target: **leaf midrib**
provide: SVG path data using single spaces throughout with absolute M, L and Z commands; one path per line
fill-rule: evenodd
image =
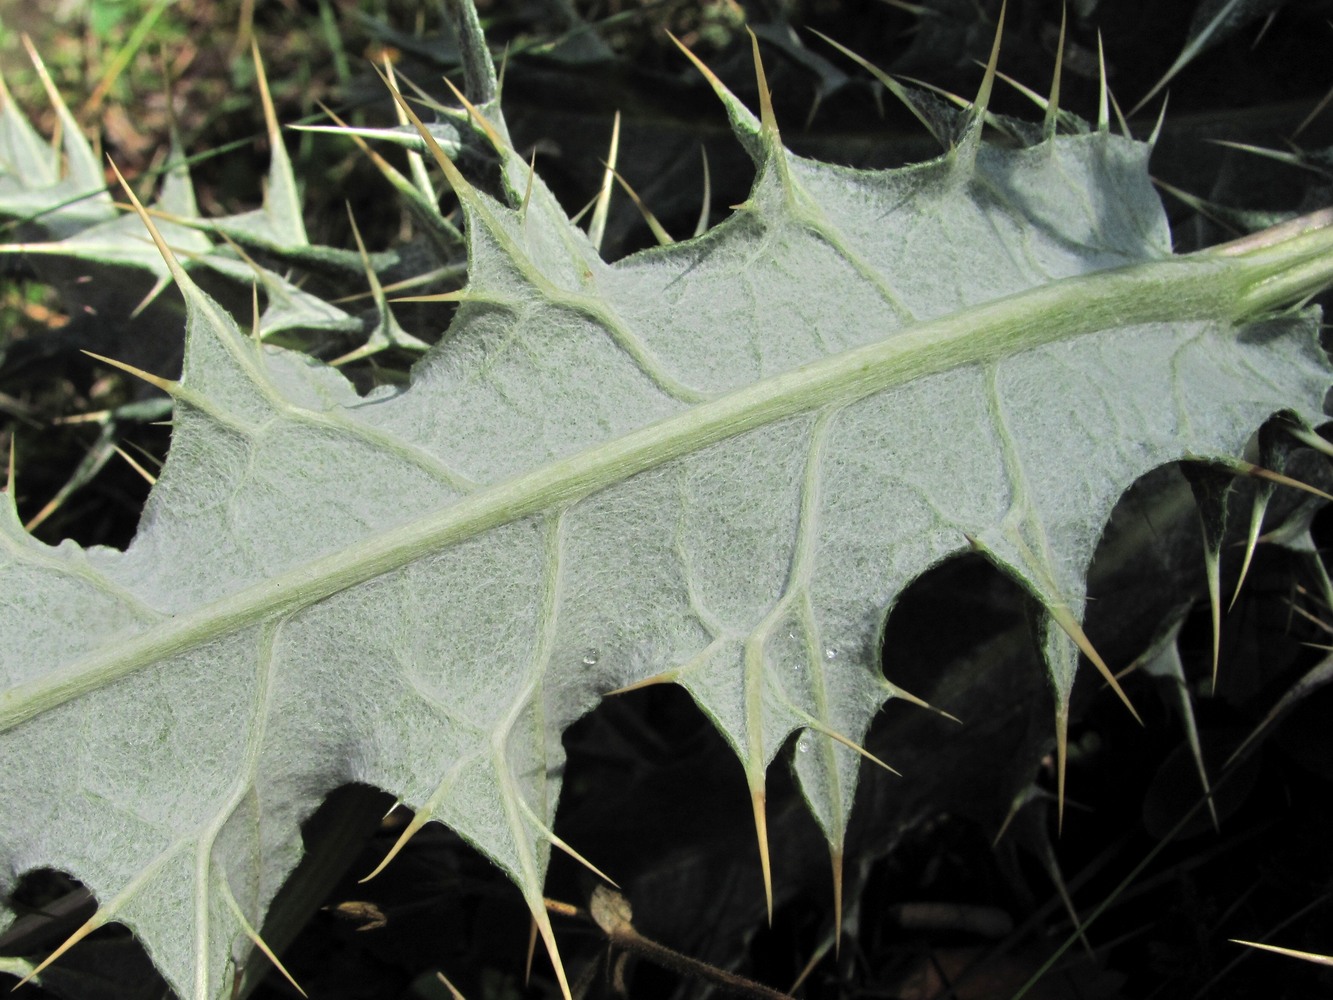
M 1246 255 L 1226 257 L 1205 252 L 1068 278 L 897 330 L 884 340 L 842 352 L 756 382 L 636 430 L 466 496 L 450 506 L 370 537 L 129 636 L 115 636 L 90 655 L 0 694 L 0 732 L 12 728 L 64 702 L 88 693 L 146 666 L 264 621 L 284 617 L 448 546 L 532 514 L 574 502 L 632 476 L 726 439 L 798 414 L 841 405 L 952 368 L 984 362 L 1100 330 L 1148 323 L 1209 319 L 1226 322 L 1254 314 L 1257 282 L 1271 278 L 1281 247 L 1267 247 Z M 1333 273 L 1333 261 L 1325 261 L 1323 269 Z M 1320 242 L 1333 241 L 1325 231 Z

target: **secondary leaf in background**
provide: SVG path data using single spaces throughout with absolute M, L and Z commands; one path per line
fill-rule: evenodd
M 837 859 L 861 760 L 850 748 L 894 690 L 878 664 L 883 615 L 914 578 L 949 556 L 978 546 L 1044 608 L 1043 642 L 1062 720 L 1078 652 L 1057 621 L 1077 631 L 1090 556 L 1115 501 L 1143 473 L 1175 459 L 1230 459 L 1269 414 L 1288 408 L 1317 421 L 1329 374 L 1310 314 L 1272 316 L 1333 277 L 1327 219 L 1270 240 L 1176 258 L 1145 168 L 1148 148 L 1099 131 L 1006 150 L 981 144 L 977 114 L 958 145 L 938 160 L 900 170 L 864 173 L 803 160 L 783 150 L 770 112 L 758 119 L 722 90 L 728 116 L 759 168 L 750 198 L 733 217 L 698 239 L 605 264 L 536 178 L 494 120 L 509 201 L 495 202 L 441 162 L 466 214 L 471 270 L 450 335 L 418 364 L 410 388 L 358 397 L 339 373 L 304 356 L 255 343 L 178 268 L 190 315 L 183 376 L 167 386 L 176 403 L 172 450 L 128 551 L 43 546 L 24 533 L 10 501 L 0 513 L 1 662 L 0 880 L 46 865 L 73 873 L 99 898 L 93 923 L 126 922 L 180 995 L 200 1000 L 229 995 L 229 975 L 299 852 L 298 824 L 332 788 L 355 780 L 389 790 L 416 811 L 405 836 L 432 819 L 453 827 L 514 878 L 551 945 L 541 893 L 560 778 L 563 730 L 610 690 L 668 680 L 684 686 L 738 754 L 762 823 L 765 768 L 794 732 L 798 781 Z

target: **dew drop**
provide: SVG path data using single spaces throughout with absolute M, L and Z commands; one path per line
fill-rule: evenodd
M 591 667 L 596 666 L 599 661 L 600 655 L 598 650 L 594 648 L 589 648 L 583 653 L 582 660 L 582 664 L 586 667 Z
M 808 753 L 811 748 L 811 742 L 808 736 L 803 736 L 798 739 L 796 750 L 801 753 Z
M 829 647 L 824 650 L 824 659 L 831 662 L 837 658 L 838 652 L 835 648 Z

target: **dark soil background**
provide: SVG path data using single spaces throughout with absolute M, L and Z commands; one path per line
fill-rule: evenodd
M 1124 499 L 1094 567 L 1090 632 L 1112 665 L 1129 666 L 1166 634 L 1175 635 L 1205 757 L 1217 786 L 1217 829 L 1204 811 L 1175 686 L 1134 669 L 1124 680 L 1145 727 L 1087 678 L 1076 689 L 1065 824 L 1056 836 L 1050 697 L 1033 648 L 1024 597 L 979 559 L 959 558 L 926 575 L 902 600 L 887 623 L 886 674 L 964 724 L 895 701 L 886 708 L 866 743 L 904 776 L 865 769 L 845 858 L 843 938 L 835 950 L 829 851 L 780 763 L 770 773 L 769 814 L 777 910 L 767 924 L 747 791 L 736 759 L 682 691 L 655 689 L 610 699 L 566 734 L 569 760 L 556 831 L 622 885 L 641 934 L 707 964 L 807 998 L 1309 998 L 1333 996 L 1333 969 L 1230 944 L 1232 937 L 1333 954 L 1333 691 L 1300 681 L 1319 666 L 1333 627 L 1319 548 L 1328 543 L 1328 517 L 1294 496 L 1279 496 L 1268 526 L 1289 525 L 1288 544 L 1263 544 L 1224 630 L 1218 691 L 1210 688 L 1211 639 L 1196 518 L 1180 473 L 1164 469 Z M 503 104 L 515 141 L 572 213 L 596 195 L 615 111 L 622 113 L 620 171 L 671 233 L 688 237 L 700 213 L 706 150 L 714 223 L 745 197 L 752 172 L 711 92 L 665 34 L 680 36 L 753 108 L 757 102 L 745 17 L 757 28 L 783 140 L 801 155 L 872 168 L 934 157 L 939 147 L 881 85 L 811 33 L 816 28 L 892 73 L 972 97 L 993 39 L 999 4 L 985 0 L 753 2 L 502 2 L 482 5 L 492 51 L 506 53 Z M 192 168 L 205 213 L 256 205 L 267 161 L 246 36 L 258 39 L 283 122 L 318 117 L 317 100 L 376 124 L 390 113 L 368 58 L 393 57 L 399 72 L 447 100 L 438 79 L 458 76 L 456 51 L 433 4 L 178 0 L 116 79 L 97 89 L 148 3 L 86 3 L 58 22 L 37 4 L 0 3 L 0 64 L 18 101 L 48 135 L 52 121 L 14 35 L 30 31 L 72 107 L 128 176 L 157 170 L 173 124 L 190 154 L 223 151 Z M 1110 88 L 1136 137 L 1154 130 L 1163 95 L 1134 110 L 1213 14 L 1234 8 L 1224 30 L 1175 76 L 1152 164 L 1182 252 L 1333 202 L 1332 2 L 1083 0 L 1069 4 L 1061 107 L 1088 120 L 1097 117 L 1099 38 Z M 407 815 L 374 789 L 342 788 L 306 826 L 310 871 L 279 899 L 278 911 L 309 916 L 282 960 L 311 997 L 333 1000 L 448 997 L 440 971 L 470 1000 L 559 995 L 541 947 L 525 984 L 530 921 L 516 889 L 477 852 L 440 826 L 425 828 L 380 878 L 358 885 L 393 843 Z M 78 353 L 89 327 L 11 254 L 0 309 L 0 446 L 15 442 L 21 516 L 34 518 L 63 487 L 97 442 L 100 426 L 56 421 L 133 401 L 139 389 Z M 379 177 L 347 143 L 292 132 L 287 143 L 304 182 L 311 240 L 350 247 L 345 199 L 373 250 L 400 244 L 410 229 Z M 710 980 L 615 947 L 583 914 L 556 918 L 565 963 L 585 996 L 654 1000 L 707 994 Z M 72 950 L 20 996 L 158 998 L 166 990 L 124 929 L 108 928 Z M 125 462 L 107 460 L 34 530 L 45 540 L 124 546 L 133 535 L 147 485 Z M 1060 30 L 1060 4 L 1010 0 L 999 69 L 1042 95 L 1048 91 Z M 0 953 L 41 957 L 92 912 L 67 876 L 42 871 L 26 877 L 15 903 L 50 917 L 34 932 L 0 938 Z M 627 198 L 615 199 L 602 251 L 612 259 L 652 244 L 652 233 Z M 116 438 L 150 465 L 165 454 L 170 432 L 146 420 L 119 426 Z M 551 898 L 585 908 L 593 882 L 560 854 L 548 879 Z M 1014 87 L 998 85 L 991 110 L 1034 122 L 1042 112 Z M 1224 771 L 1225 759 L 1285 696 L 1292 700 L 1240 765 Z M 254 998 L 298 995 L 260 960 Z M 410 315 L 413 332 L 433 340 L 445 327 L 438 312 Z M 1223 594 L 1234 589 L 1240 550 L 1224 549 Z M 1328 485 L 1322 465 L 1298 458 L 1293 474 Z M 170 304 L 141 322 L 168 332 L 176 316 Z M 1250 493 L 1239 490 L 1232 521 L 1243 533 Z M 321 877 L 335 888 L 311 899 L 300 887 Z M 1218 144 L 1218 139 L 1274 151 L 1277 158 Z M 402 376 L 389 363 L 361 378 Z

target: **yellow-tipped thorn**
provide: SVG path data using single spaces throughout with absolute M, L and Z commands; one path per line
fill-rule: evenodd
M 1333 966 L 1333 955 L 1327 955 L 1296 950 L 1268 944 L 1254 942 L 1238 939 L 1227 939 L 1231 942 L 1285 956 L 1328 966 Z
M 705 147 L 700 145 L 703 173 L 703 191 L 700 215 L 693 234 L 694 238 L 700 236 L 707 232 L 711 203 L 711 181 L 709 165 Z
M 387 160 L 370 146 L 361 135 L 349 131 L 348 136 L 358 147 L 360 151 L 369 157 L 382 173 L 397 172 Z M 350 126 L 331 109 L 322 102 L 317 100 L 316 104 L 337 126 L 350 130 Z M 400 118 L 406 118 L 401 113 L 401 109 L 396 107 Z M 390 84 L 394 85 L 393 77 L 386 77 Z M 403 124 L 408 124 L 404 119 Z
M 618 109 L 614 116 L 611 136 L 602 180 L 588 230 L 589 239 L 593 246 L 600 251 L 605 229 L 614 182 L 614 176 L 618 158 L 621 117 Z
M 251 42 L 251 54 L 255 69 L 267 134 L 271 146 L 281 142 L 281 134 L 274 104 L 272 100 L 264 67 L 257 41 L 252 37 Z
M 137 319 L 157 298 L 172 280 L 169 276 L 162 276 L 155 282 L 153 286 L 130 312 L 129 316 L 131 320 Z
M 926 129 L 932 137 L 945 148 L 948 144 L 936 129 L 934 125 L 911 98 L 906 89 L 895 79 L 856 53 L 815 29 L 809 30 L 872 74 Z
M 1114 675 L 1088 638 L 1082 628 L 1067 608 L 1056 602 L 1046 603 L 1046 610 L 1051 617 L 1074 642 L 1107 682 L 1139 724 L 1143 726 L 1143 720 L 1120 686 Z
M 619 890 L 619 885 L 545 825 L 522 798 L 517 798 L 519 808 L 545 839 L 597 876 Z
M 986 64 L 982 82 L 975 98 L 969 105 L 965 100 L 956 102 L 969 111 L 966 130 L 958 147 L 957 165 L 966 173 L 973 169 L 981 141 L 984 126 L 989 117 L 988 107 L 997 73 L 999 55 L 1006 11 L 1006 4 L 1002 2 L 997 22 L 992 48 Z M 931 88 L 943 94 L 938 88 Z
M 668 36 L 673 42 L 690 61 L 706 80 L 719 98 L 728 106 L 733 97 L 724 83 L 687 47 L 675 36 L 667 31 Z M 749 120 L 752 124 L 755 120 L 751 116 Z
M 547 831 L 546 835 L 552 844 L 588 870 L 615 888 L 620 889 L 619 884 L 613 879 L 593 864 L 565 841 L 552 832 Z
M 585 215 L 586 215 L 595 208 L 599 199 L 599 195 L 596 195 L 586 203 L 583 207 L 569 217 L 570 223 L 575 226 L 579 225 Z
M 62 145 L 64 134 L 77 135 L 79 131 L 78 121 L 65 103 L 44 62 L 27 33 L 19 36 L 38 75 L 49 102 L 56 113 L 57 125 L 53 141 L 55 145 Z M 91 152 L 86 145 L 76 151 L 76 142 L 65 146 L 67 157 L 76 156 L 82 161 L 87 157 L 91 158 Z M 81 163 L 83 169 L 79 172 L 91 175 L 96 169 L 95 161 Z M 100 192 L 89 191 L 88 195 Z
M 888 772 L 901 778 L 901 773 L 892 767 L 888 765 L 875 755 L 845 735 L 825 725 L 812 716 L 807 715 L 806 719 L 808 727 L 828 737 L 852 750 L 864 758 Z
M 497 153 L 502 153 L 507 146 L 495 128 L 446 76 L 444 81 L 459 102 L 464 107 L 475 124 L 482 130 Z
M 535 957 L 535 950 L 538 938 L 538 927 L 535 919 L 530 919 L 530 924 L 524 971 L 524 988 L 530 985 L 532 969 Z
M 1141 726 L 1143 721 L 1121 688 L 1116 677 L 1099 654 L 1070 610 L 1058 598 L 1048 598 L 1037 592 L 1036 596 L 1050 617 L 1075 644 L 1096 668 Z M 994 558 L 989 549 L 980 539 L 964 532 L 964 537 L 975 551 Z M 1028 558 L 1029 566 L 1036 568 L 1040 565 L 1020 538 L 1016 540 Z
M 391 84 L 381 71 L 376 68 L 394 100 L 417 130 L 458 198 L 475 197 L 474 189 L 444 152 L 434 137 L 397 88 Z
M 890 691 L 893 697 L 898 697 L 912 704 L 925 709 L 959 725 L 963 724 L 961 720 L 952 714 L 937 707 L 897 685 L 885 680 L 884 684 Z
M 464 996 L 450 981 L 442 972 L 437 971 L 436 976 L 449 992 L 453 1000 L 467 1000 Z
M 1299 136 L 1319 115 L 1329 104 L 1333 97 L 1333 88 L 1331 88 L 1317 104 L 1315 107 L 1297 127 L 1292 134 L 1293 139 Z
M 1148 138 L 1147 143 L 1149 147 L 1155 147 L 1164 125 L 1166 111 L 1169 99 L 1169 92 L 1163 99 L 1159 114 L 1153 129 Z
M 1312 430 L 1305 427 L 1288 424 L 1286 428 L 1288 434 L 1303 444 L 1329 457 L 1333 457 L 1333 444 Z
M 526 214 L 530 201 L 535 179 L 535 164 L 536 150 L 534 149 L 528 165 L 528 170 L 523 197 L 520 204 L 519 211 L 520 218 L 526 220 Z
M 420 813 L 416 813 L 411 820 L 405 827 L 397 840 L 377 866 L 366 876 L 358 880 L 358 884 L 363 884 L 370 881 L 380 874 L 406 845 L 409 840 L 423 827 L 428 820 Z
M 379 290 L 379 282 L 370 261 L 368 253 L 351 207 L 350 202 L 345 202 L 345 207 L 350 225 L 367 280 L 373 291 Z
M 1220 654 L 1220 638 L 1222 614 L 1220 596 L 1220 562 L 1219 553 L 1205 548 L 1205 572 L 1210 606 L 1212 633 L 1212 689 L 1215 694 Z
M 244 248 L 224 232 L 219 232 L 218 235 L 237 256 L 243 262 L 253 270 L 257 278 L 264 280 L 264 270 Z
M 1251 517 L 1251 521 L 1245 545 L 1245 551 L 1236 586 L 1227 610 L 1229 611 L 1234 607 L 1246 578 L 1261 532 L 1266 503 L 1260 497 L 1256 495 Z
M 30 36 L 25 32 L 20 35 L 20 40 L 36 71 L 49 100 L 54 107 L 59 107 L 63 102 L 46 66 Z
M 1063 56 L 1065 47 L 1067 20 L 1067 5 L 1062 3 L 1062 12 L 1053 77 L 1043 121 L 1043 136 L 1048 140 L 1054 137 L 1056 130 L 1061 84 Z
M 1089 957 L 1095 957 L 1095 953 L 1086 935 L 1083 922 L 1079 918 L 1078 913 L 1068 889 L 1057 859 L 1048 841 L 1044 844 L 1043 859 L 1047 873 L 1053 884 L 1075 931 Z
M 1124 138 L 1132 140 L 1133 136 L 1127 120 L 1115 96 L 1113 91 L 1108 89 L 1108 97 L 1118 125 Z
M 224 887 L 223 896 L 229 908 L 240 925 L 245 935 L 302 997 L 309 996 L 285 967 L 277 956 L 245 917 L 229 888 Z
M 1252 477 L 1271 481 L 1283 485 L 1298 489 L 1327 500 L 1333 501 L 1333 496 L 1328 493 L 1313 486 L 1280 473 L 1246 462 L 1241 461 L 1236 463 L 1236 467 L 1243 473 Z
M 797 992 L 827 953 L 828 947 L 827 943 L 823 943 L 814 950 L 804 966 L 786 992 L 787 996 L 795 996 Z
M 634 189 L 619 172 L 608 164 L 607 168 L 633 202 L 661 246 L 669 245 L 675 242 L 674 238 L 668 233 L 657 218 L 645 204 Z
M 1105 64 L 1103 43 L 1100 31 L 1098 32 L 1099 99 L 1097 128 L 1100 133 L 1105 134 L 1109 132 L 1109 91 Z
M 993 850 L 998 846 L 1011 826 L 1014 819 L 1030 800 L 1030 796 L 1026 793 L 1017 797 L 1013 800 L 992 841 L 991 846 Z
M 771 867 L 766 817 L 766 797 L 763 785 L 751 787 L 751 799 L 760 858 L 762 876 L 764 887 L 768 921 L 771 927 L 773 915 L 773 901 Z
M 151 486 L 156 484 L 157 477 L 150 473 L 147 469 L 118 445 L 113 445 L 113 450 L 123 459 Z
M 563 964 L 554 936 L 553 930 L 543 902 L 540 898 L 534 903 L 529 900 L 529 907 L 544 943 L 553 966 L 562 996 L 566 1000 L 572 1000 L 572 995 Z
M 1002 2 L 997 22 L 994 38 L 990 55 L 988 59 L 982 83 L 979 89 L 974 105 L 978 119 L 983 119 L 987 111 L 993 88 L 1000 51 L 1006 11 L 1007 2 Z
M 1044 113 L 1050 106 L 1048 97 L 1044 97 L 1011 76 L 997 69 L 995 78 L 1008 84 L 1031 101 Z M 974 60 L 975 64 L 985 69 L 985 64 L 978 60 Z
M 183 287 L 188 286 L 189 280 L 183 268 L 168 246 L 151 218 L 115 163 L 108 156 L 108 162 L 136 212 L 145 226 L 174 279 Z
M 1056 724 L 1056 760 L 1057 782 L 1057 835 L 1062 834 L 1066 786 L 1068 707 L 1067 702 L 1057 705 Z
M 722 83 L 702 61 L 677 37 L 672 32 L 666 31 L 667 36 L 688 59 L 694 64 L 696 68 L 715 89 L 723 87 Z
M 457 289 L 449 292 L 437 293 L 428 295 L 395 297 L 386 301 L 391 303 L 422 302 L 459 302 L 466 301 L 472 298 L 466 289 Z
M 831 848 L 831 855 L 834 919 L 834 939 L 835 957 L 839 955 L 842 930 L 843 904 L 843 866 L 844 858 L 841 849 Z
M 372 297 L 380 314 L 381 327 L 367 343 L 329 362 L 332 367 L 338 367 L 378 352 L 395 344 L 395 337 L 379 335 L 382 330 L 393 328 L 394 321 L 380 281 L 373 268 L 371 261 L 349 203 L 346 208 L 350 224 L 366 276 L 370 296 Z
M 128 364 L 84 349 L 82 353 L 99 361 L 132 375 L 170 395 L 174 395 L 179 390 L 180 385 L 177 381 L 161 377 L 147 372 Z
M 407 155 L 410 173 L 418 191 L 433 204 L 438 200 L 434 187 L 426 171 L 424 161 L 418 152 L 409 151 Z M 383 62 L 383 70 L 391 85 L 398 86 L 392 61 L 386 56 Z M 392 180 L 392 175 L 399 173 L 381 157 L 374 160 L 384 175 Z M 395 116 L 399 124 L 405 126 L 409 123 L 401 109 L 395 106 Z M 366 144 L 358 138 L 362 150 L 367 148 Z M 343 124 L 329 112 L 338 124 Z
M 61 490 L 44 505 L 35 515 L 25 522 L 23 526 L 26 531 L 30 533 L 34 531 L 39 527 L 53 514 L 57 511 L 69 494 L 66 490 Z
M 258 344 L 261 340 L 260 313 L 258 287 L 258 282 L 252 282 L 252 314 L 251 339 Z
M 22 978 L 13 988 L 14 991 L 31 981 L 40 974 L 73 946 L 106 923 L 107 917 L 100 909 L 71 934 L 53 951 Z
M 760 106 L 760 120 L 763 131 L 767 134 L 774 145 L 778 142 L 779 134 L 769 89 L 756 35 L 747 28 L 752 42 L 752 54 L 754 63 Z

